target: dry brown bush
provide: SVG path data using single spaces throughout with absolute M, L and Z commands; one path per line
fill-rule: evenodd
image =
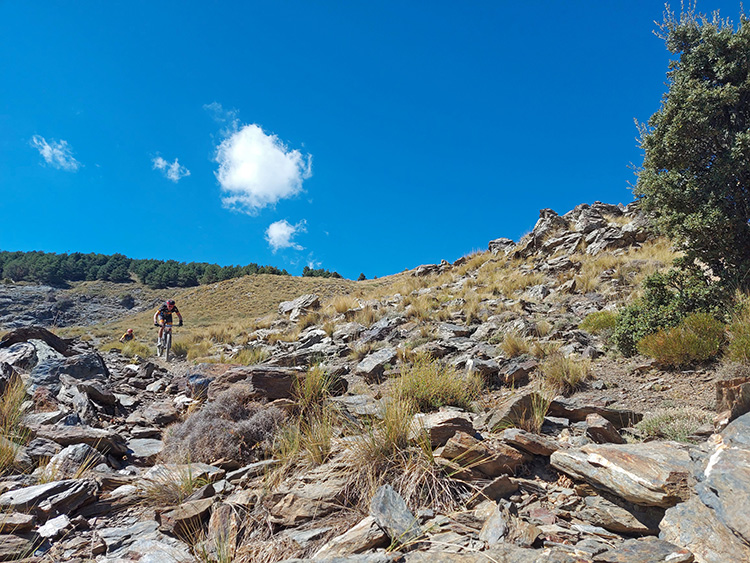
M 172 426 L 167 431 L 161 456 L 165 461 L 178 462 L 197 461 L 209 463 L 222 458 L 233 459 L 243 463 L 251 462 L 263 456 L 284 416 L 280 410 L 253 401 L 251 392 L 245 385 L 236 385 L 222 393 L 213 401 L 208 403 L 183 422 Z

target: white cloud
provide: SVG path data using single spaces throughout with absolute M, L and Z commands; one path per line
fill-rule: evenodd
M 174 162 L 170 163 L 162 157 L 158 156 L 152 159 L 154 169 L 161 170 L 168 179 L 176 183 L 182 178 L 190 175 L 190 171 L 185 167 L 179 164 L 177 157 Z
M 52 138 L 49 143 L 44 137 L 35 134 L 30 141 L 30 145 L 38 150 L 40 154 L 44 159 L 46 163 L 51 165 L 56 168 L 71 171 L 75 171 L 83 165 L 73 157 L 72 150 L 65 140 L 56 141 Z
M 301 192 L 303 181 L 311 176 L 312 155 L 304 155 L 298 150 L 291 150 L 275 135 L 265 133 L 259 125 L 251 124 L 230 132 L 217 148 L 215 160 L 219 165 L 216 175 L 223 192 L 222 202 L 225 207 L 250 214 L 256 214 L 265 207 L 274 205 L 281 199 L 289 198 Z
M 228 123 L 232 124 L 236 122 L 238 113 L 236 109 L 227 110 L 219 102 L 212 102 L 212 103 L 203 105 L 203 109 L 208 112 L 215 121 L 219 123 Z
M 281 220 L 273 223 L 266 229 L 266 238 L 274 254 L 278 249 L 291 248 L 298 250 L 304 250 L 302 246 L 292 240 L 295 235 L 299 233 L 306 232 L 306 222 L 304 219 L 295 225 L 290 224 L 285 220 Z

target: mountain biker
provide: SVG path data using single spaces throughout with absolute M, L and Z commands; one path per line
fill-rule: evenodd
M 119 341 L 122 343 L 130 341 L 134 339 L 134 333 L 132 328 L 129 328 L 122 336 Z
M 183 326 L 183 319 L 173 299 L 168 299 L 154 315 L 154 325 L 160 327 L 158 337 L 161 340 L 163 333 L 165 324 L 172 324 L 173 321 L 172 316 L 173 313 L 177 315 L 179 319 L 179 326 Z

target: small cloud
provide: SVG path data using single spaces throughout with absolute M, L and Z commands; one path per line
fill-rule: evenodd
M 304 219 L 295 225 L 290 224 L 285 220 L 281 220 L 273 223 L 266 229 L 266 238 L 274 254 L 278 249 L 291 248 L 298 250 L 303 250 L 305 248 L 291 240 L 296 234 L 306 232 L 306 222 Z
M 267 206 L 273 206 L 281 199 L 290 198 L 302 191 L 303 181 L 312 175 L 311 169 L 312 157 L 297 150 L 290 150 L 276 135 L 266 134 L 260 126 L 252 123 L 230 132 L 217 148 L 215 159 L 219 166 L 216 176 L 223 192 L 222 203 L 226 208 L 254 215 Z
M 212 103 L 203 105 L 203 109 L 209 113 L 214 121 L 221 123 L 233 123 L 237 121 L 238 111 L 235 109 L 227 110 L 219 102 L 212 102 Z
M 182 178 L 190 175 L 190 171 L 185 167 L 179 164 L 177 157 L 174 162 L 170 163 L 162 157 L 158 156 L 152 159 L 153 169 L 161 170 L 168 179 L 176 183 Z
M 73 157 L 72 150 L 65 140 L 56 141 L 52 138 L 49 143 L 44 137 L 35 134 L 30 141 L 30 145 L 38 150 L 40 154 L 44 159 L 46 163 L 51 165 L 56 168 L 74 172 L 83 165 Z

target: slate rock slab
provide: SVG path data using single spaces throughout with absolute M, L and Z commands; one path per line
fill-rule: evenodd
M 467 413 L 451 409 L 444 409 L 440 411 L 432 413 L 419 413 L 414 416 L 410 428 L 410 439 L 416 439 L 421 432 L 426 432 L 429 436 L 432 447 L 435 448 L 443 445 L 458 432 L 473 434 L 474 430 L 472 423 Z
M 593 485 L 608 491 L 624 499 L 639 505 L 669 507 L 689 498 L 694 481 L 691 473 L 692 464 L 687 448 L 683 445 L 672 442 L 650 442 L 618 445 L 587 445 L 578 449 L 560 450 L 553 453 L 550 459 L 553 467 L 576 479 L 584 480 Z
M 397 350 L 392 347 L 385 347 L 370 354 L 357 364 L 355 368 L 355 373 L 363 376 L 367 381 L 378 381 L 382 376 L 385 369 L 385 365 L 394 361 L 397 356 Z
M 44 386 L 49 388 L 51 392 L 56 394 L 60 389 L 60 375 L 67 375 L 77 380 L 98 379 L 106 379 L 110 377 L 110 373 L 101 356 L 95 352 L 89 352 L 61 359 L 51 358 L 40 361 L 30 372 L 29 392 L 33 392 L 37 387 Z
M 385 531 L 392 540 L 400 544 L 405 544 L 417 539 L 422 533 L 418 521 L 409 510 L 405 502 L 390 485 L 382 485 L 376 492 L 371 501 L 370 514 L 381 528 Z
M 674 545 L 666 541 L 652 537 L 629 540 L 614 548 L 594 557 L 595 563 L 692 563 L 695 557 L 689 550 Z
M 643 415 L 634 411 L 615 409 L 607 407 L 592 405 L 581 405 L 574 400 L 561 397 L 556 397 L 549 405 L 548 416 L 563 418 L 573 421 L 584 421 L 589 414 L 598 414 L 609 421 L 618 429 L 625 427 L 634 425 L 642 420 Z
M 30 428 L 37 436 L 50 440 L 62 446 L 68 446 L 83 443 L 93 447 L 104 454 L 123 455 L 127 453 L 127 446 L 123 437 L 116 433 L 108 430 L 83 426 L 57 426 L 43 425 Z
M 696 556 L 697 560 L 706 563 L 718 563 L 750 561 L 750 547 L 733 533 L 730 529 L 717 519 L 713 510 L 703 504 L 698 497 L 694 497 L 689 500 L 667 510 L 665 515 L 660 524 L 660 538 L 688 549 Z
M 354 526 L 339 536 L 335 537 L 325 544 L 313 555 L 316 560 L 330 557 L 357 554 L 382 547 L 387 547 L 390 541 L 385 533 L 372 516 L 367 516 Z
M 10 510 L 22 512 L 28 512 L 40 515 L 47 515 L 54 512 L 60 514 L 68 514 L 87 503 L 94 500 L 98 492 L 98 486 L 95 481 L 87 479 L 70 479 L 61 481 L 54 481 L 49 483 L 27 487 L 6 492 L 0 496 L 0 507 Z

